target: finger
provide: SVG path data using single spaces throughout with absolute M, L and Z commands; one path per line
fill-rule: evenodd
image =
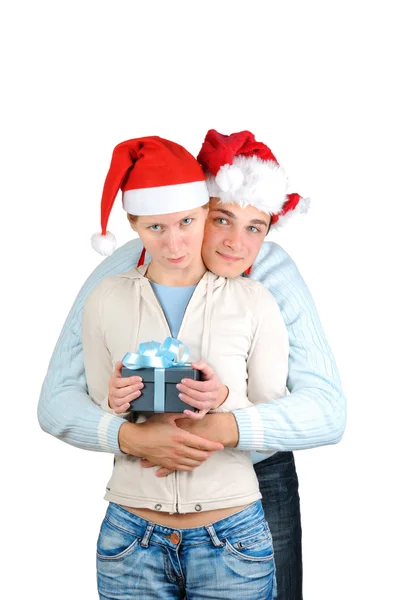
M 193 471 L 196 467 L 183 465 L 178 465 L 178 467 L 174 469 L 171 470 L 171 472 L 178 471 L 185 472 L 189 472 Z M 161 469 L 168 469 L 165 467 L 161 467 Z M 155 470 L 155 475 L 157 475 L 158 472 L 156 471 Z
M 160 467 L 155 473 L 155 475 L 159 476 L 158 473 L 164 469 L 164 470 L 168 471 L 167 475 L 168 474 L 175 471 L 182 471 L 187 472 L 192 471 L 198 467 L 203 463 L 199 462 L 193 462 L 188 465 L 184 464 L 179 465 L 179 464 L 174 466 L 176 467 Z
M 175 470 L 181 470 L 187 468 L 196 468 L 202 464 L 203 460 L 199 460 L 184 458 L 184 462 L 178 463 L 175 464 Z M 146 459 L 140 459 L 140 463 L 143 468 L 151 468 L 159 465 L 154 464 L 150 460 Z M 210 453 L 206 453 L 206 460 L 210 455 Z M 162 467 L 165 468 L 167 467 Z
M 208 411 L 206 410 L 202 410 L 195 412 L 191 411 L 187 409 L 188 410 L 184 410 L 184 415 L 193 420 L 199 420 L 203 418 Z
M 134 385 L 142 384 L 142 388 L 143 387 L 142 380 L 143 379 L 137 376 L 125 377 L 116 377 L 113 375 L 111 379 L 112 385 L 117 388 L 123 388 Z
M 224 449 L 224 445 L 218 442 L 214 442 L 187 432 L 185 432 L 184 441 L 185 445 L 188 447 L 199 450 L 210 452 L 218 451 Z
M 111 388 L 111 395 L 112 395 L 118 398 L 123 398 L 129 395 L 133 394 L 137 391 L 141 390 L 143 388 L 143 384 L 137 383 L 137 384 L 122 388 L 112 388 L 112 385 Z
M 156 465 L 150 461 L 146 459 L 141 459 L 140 461 L 140 465 L 144 468 L 149 468 L 157 466 L 158 465 Z
M 162 467 L 155 472 L 155 475 L 158 477 L 165 477 L 175 472 L 175 469 L 167 469 L 166 467 Z
M 124 402 L 129 403 L 137 399 L 141 394 L 142 393 L 138 390 L 132 394 L 130 394 L 124 398 Z
M 204 381 L 196 381 L 192 379 L 184 379 L 176 385 L 177 389 L 185 393 L 189 393 L 190 390 L 194 390 L 203 393 L 211 391 L 217 387 L 219 387 L 216 381 L 212 379 Z
M 184 402 L 190 406 L 191 406 L 200 410 L 205 409 L 209 410 L 212 407 L 213 403 L 210 399 L 204 399 L 202 393 L 200 399 L 195 397 L 193 397 L 190 395 L 183 394 L 179 394 L 179 398 Z
M 121 414 L 128 411 L 130 407 L 130 405 L 131 404 L 127 403 L 119 407 L 116 407 L 112 408 L 114 414 Z
M 111 394 L 109 396 L 109 403 L 112 408 L 119 408 L 122 406 L 135 400 L 141 395 L 141 391 L 138 391 L 125 397 L 120 398 L 115 396 Z
M 178 469 L 183 466 L 190 466 L 193 461 L 199 465 L 207 460 L 210 456 L 212 452 L 186 446 L 183 447 L 179 447 L 179 449 L 176 453 L 173 458 L 168 459 L 167 458 L 168 462 L 162 461 L 164 466 L 170 467 L 170 463 L 174 467 Z

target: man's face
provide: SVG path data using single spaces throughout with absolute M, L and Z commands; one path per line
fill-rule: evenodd
M 268 233 L 271 216 L 251 206 L 243 208 L 235 204 L 220 204 L 217 198 L 211 198 L 208 217 L 206 222 L 202 253 L 203 260 L 208 269 L 218 275 L 230 278 L 240 275 L 253 264 L 267 233 Z

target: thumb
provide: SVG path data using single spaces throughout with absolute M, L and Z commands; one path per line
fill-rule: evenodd
M 175 424 L 177 427 L 176 423 L 177 419 L 181 419 L 181 413 L 165 413 L 162 415 L 164 420 L 171 424 Z
M 164 423 L 177 426 L 176 421 L 177 419 L 181 418 L 181 413 L 155 413 L 155 414 L 149 417 L 147 421 L 147 422 Z
M 123 364 L 121 361 L 117 361 L 115 364 L 114 369 L 114 373 L 119 377 L 123 376 L 122 375 L 122 372 Z
M 214 373 L 213 369 L 205 362 L 201 360 L 196 363 L 192 363 L 192 367 L 195 369 L 202 371 L 203 376 L 205 381 L 211 378 Z

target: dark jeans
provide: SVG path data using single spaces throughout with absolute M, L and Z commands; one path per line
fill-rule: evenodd
M 280 452 L 254 466 L 259 482 L 264 512 L 273 538 L 277 581 L 277 600 L 302 600 L 302 563 L 300 503 L 298 491 L 298 481 L 293 454 L 292 452 Z

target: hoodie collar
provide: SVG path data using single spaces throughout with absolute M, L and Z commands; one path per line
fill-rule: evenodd
M 132 279 L 146 279 L 145 277 L 149 264 L 148 263 L 139 267 L 134 267 L 128 271 L 123 273 L 118 274 L 118 277 Z M 213 287 L 217 288 L 224 283 L 225 279 L 224 277 L 218 276 L 210 271 L 206 271 L 206 272 L 200 281 L 207 281 L 211 280 L 213 283 Z

